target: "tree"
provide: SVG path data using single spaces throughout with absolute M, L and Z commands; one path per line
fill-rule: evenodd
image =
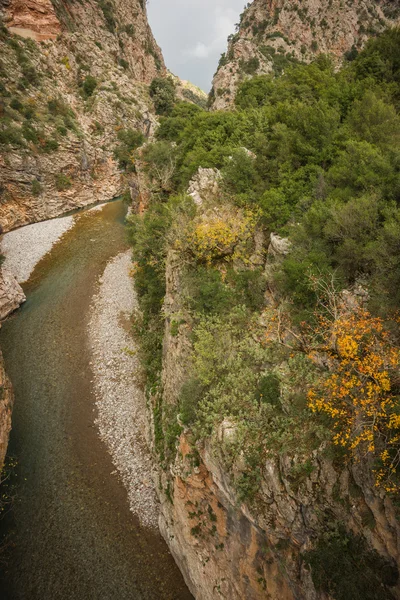
M 151 82 L 150 89 L 150 94 L 155 106 L 156 114 L 161 115 L 167 115 L 172 112 L 176 99 L 175 85 L 171 78 L 156 78 Z
M 322 345 L 317 351 L 325 353 L 330 366 L 328 375 L 320 380 L 308 391 L 308 404 L 312 411 L 328 415 L 332 419 L 334 431 L 333 444 L 349 450 L 356 457 L 360 452 L 372 456 L 379 461 L 379 465 L 375 470 L 376 484 L 383 487 L 388 493 L 399 490 L 398 472 L 400 461 L 400 433 L 399 374 L 400 348 L 395 345 L 388 332 L 382 319 L 374 317 L 366 310 L 360 307 L 351 312 L 346 310 L 332 321 L 324 317 L 319 317 L 319 326 L 315 332 L 322 338 Z
M 119 131 L 117 136 L 120 143 L 114 150 L 114 157 L 119 163 L 119 167 L 126 170 L 128 172 L 134 171 L 134 151 L 142 145 L 145 139 L 142 133 L 139 131 L 131 129 Z

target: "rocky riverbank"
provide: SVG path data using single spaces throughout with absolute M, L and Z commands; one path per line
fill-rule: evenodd
M 4 235 L 0 245 L 1 253 L 5 256 L 4 267 L 12 272 L 18 282 L 22 283 L 28 280 L 38 262 L 50 251 L 53 246 L 63 235 L 67 231 L 74 225 L 74 216 L 68 216 L 63 218 L 54 219 L 33 224 L 12 231 Z
M 51 250 L 54 245 L 72 226 L 74 222 L 74 217 L 70 216 L 51 220 L 26 226 L 3 235 L 0 245 L 0 252 L 5 258 L 0 270 L 0 321 L 4 319 L 17 309 L 26 299 L 20 283 L 26 282 L 41 259 Z
M 145 441 L 146 421 L 145 398 L 137 379 L 140 368 L 135 345 L 130 332 L 131 326 L 131 317 L 137 302 L 130 273 L 131 265 L 130 250 L 117 256 L 109 262 L 99 282 L 99 290 L 92 303 L 92 313 L 88 331 L 92 354 L 92 365 L 98 413 L 96 420 L 101 438 L 105 442 L 117 471 L 127 490 L 131 511 L 137 515 L 143 525 L 156 528 L 158 523 L 159 509 L 153 482 L 154 466 Z

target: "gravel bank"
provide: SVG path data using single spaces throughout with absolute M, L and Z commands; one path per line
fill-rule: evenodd
M 143 525 L 157 528 L 159 511 L 152 475 L 154 468 L 144 437 L 145 425 L 145 398 L 135 380 L 135 374 L 139 370 L 138 359 L 135 355 L 135 345 L 130 333 L 129 320 L 136 304 L 132 279 L 129 274 L 131 266 L 130 251 L 119 255 L 109 262 L 100 281 L 99 293 L 93 299 L 89 329 L 89 338 L 93 356 L 92 365 L 94 376 L 94 386 L 98 411 L 97 423 L 102 440 L 106 443 L 114 464 L 127 490 L 131 509 L 139 518 Z
M 74 216 L 68 216 L 29 225 L 13 231 L 4 234 L 0 247 L 0 251 L 5 257 L 4 265 L 15 277 L 20 284 L 28 280 L 36 265 L 51 249 L 54 244 L 58 241 L 67 230 L 71 228 L 74 222 Z

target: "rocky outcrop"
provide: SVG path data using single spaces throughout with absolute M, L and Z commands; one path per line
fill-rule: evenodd
M 0 351 L 0 470 L 2 469 L 6 453 L 9 435 L 11 428 L 11 417 L 14 398 L 11 383 L 4 369 L 4 364 L 2 355 Z
M 216 195 L 218 191 L 218 184 L 221 178 L 221 174 L 218 170 L 210 168 L 204 168 L 200 167 L 195 175 L 190 182 L 188 190 L 188 195 L 192 197 L 196 205 L 201 206 L 205 200 Z
M 24 292 L 13 274 L 6 268 L 2 267 L 0 270 L 0 321 L 4 319 L 18 308 L 26 299 Z
M 197 105 L 203 108 L 207 108 L 207 99 L 208 97 L 206 93 L 198 87 L 186 80 L 182 80 L 178 77 L 173 74 L 174 73 L 169 72 L 169 76 L 173 79 L 175 85 L 177 98 L 182 101 L 189 102 Z
M 61 31 L 61 25 L 57 17 L 53 6 L 50 0 L 12 0 L 8 5 L 6 9 L 6 21 L 10 31 L 24 37 L 29 37 L 38 41 L 50 39 L 55 39 Z
M 232 105 L 240 82 L 254 75 L 281 72 L 295 60 L 309 62 L 320 53 L 330 53 L 337 63 L 341 62 L 345 53 L 362 47 L 370 36 L 399 21 L 400 11 L 398 4 L 387 0 L 374 1 L 370 0 L 357 0 L 353 2 L 310 0 L 254 0 L 242 14 L 237 33 L 229 37 L 227 53 L 223 55 L 218 69 L 214 77 L 210 99 L 213 110 L 224 109 Z
M 364 537 L 368 542 L 372 558 L 383 557 L 385 568 L 393 571 L 392 580 L 386 598 L 400 598 L 398 575 L 400 531 L 393 504 L 378 495 L 361 465 L 351 470 L 337 471 L 331 461 L 312 455 L 313 473 L 299 489 L 292 479 L 293 463 L 289 458 L 273 458 L 264 465 L 264 473 L 261 485 L 263 502 L 256 508 L 238 504 L 229 476 L 222 466 L 219 458 L 205 447 L 200 452 L 201 458 L 195 467 L 193 457 L 199 451 L 182 434 L 177 458 L 172 468 L 173 491 L 171 493 L 171 476 L 162 476 L 162 487 L 169 494 L 162 494 L 161 530 L 190 588 L 198 600 L 211 600 L 215 598 L 258 600 L 326 600 L 327 596 L 320 590 L 315 589 L 310 571 L 303 554 L 312 547 L 321 531 L 321 515 L 326 519 L 336 519 L 351 531 Z
M 11 427 L 12 410 L 14 397 L 11 383 L 5 371 L 3 358 L 0 350 L 0 475 L 4 464 Z M 3 320 L 20 306 L 26 299 L 22 289 L 12 273 L 7 269 L 1 266 L 0 271 L 0 321 Z
M 110 3 L 84 2 L 65 3 L 61 0 L 51 3 L 46 0 L 12 0 L 2 5 L 2 16 L 8 29 L 2 28 L 0 38 L 2 100 L 0 107 L 0 222 L 5 231 L 30 223 L 54 217 L 75 208 L 105 201 L 122 194 L 129 186 L 112 152 L 119 143 L 118 133 L 129 129 L 141 131 L 146 137 L 153 130 L 156 119 L 147 87 L 154 77 L 167 75 L 162 56 L 148 25 L 145 4 L 140 1 L 115 0 L 112 8 Z M 9 33 L 18 33 L 20 37 L 14 37 Z
M 179 448 L 180 458 L 174 466 L 174 479 L 172 500 L 164 497 L 161 508 L 160 529 L 185 577 L 186 582 L 197 600 L 211 600 L 218 598 L 237 600 L 263 600 L 267 597 L 282 600 L 292 600 L 296 598 L 312 596 L 297 596 L 275 556 L 274 547 L 270 544 L 266 533 L 232 498 L 223 472 L 202 461 L 199 466 L 193 468 L 193 449 L 183 434 Z

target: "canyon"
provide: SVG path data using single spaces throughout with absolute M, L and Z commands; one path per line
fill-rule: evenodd
M 59 329 L 77 327 L 80 348 L 68 347 L 70 359 L 60 356 L 65 348 L 53 349 L 67 373 L 69 364 L 79 373 L 81 355 L 94 380 L 81 373 L 81 384 L 65 378 L 65 390 L 53 390 L 63 407 L 48 424 L 41 426 L 39 413 L 33 418 L 44 439 L 51 430 L 66 451 L 65 464 L 53 447 L 50 438 L 42 448 L 19 409 L 13 448 L 28 456 L 28 445 L 18 438 L 20 432 L 42 453 L 41 469 L 48 459 L 50 473 L 45 475 L 44 505 L 61 527 L 64 518 L 73 523 L 70 507 L 84 499 L 78 523 L 83 532 L 78 541 L 68 538 L 69 557 L 67 581 L 57 584 L 57 573 L 63 566 L 63 550 L 56 545 L 56 556 L 46 558 L 51 588 L 63 600 L 74 577 L 72 556 L 78 546 L 84 559 L 75 583 L 75 597 L 100 597 L 103 580 L 95 582 L 89 571 L 98 567 L 87 548 L 99 541 L 107 599 L 116 597 L 179 598 L 246 600 L 333 600 L 315 581 L 306 556 L 317 547 L 327 529 L 334 541 L 343 535 L 338 523 L 353 536 L 363 561 L 381 572 L 380 588 L 388 600 L 400 599 L 398 572 L 400 561 L 400 530 L 395 502 L 374 485 L 371 461 L 339 466 L 323 444 L 307 456 L 306 471 L 301 453 L 270 454 L 263 464 L 256 503 L 238 498 L 235 481 L 244 469 L 244 455 L 232 461 L 228 449 L 240 446 L 240 422 L 225 418 L 211 434 L 198 441 L 179 413 L 182 389 L 193 366 L 193 320 L 186 306 L 187 284 L 182 270 L 187 256 L 168 238 L 165 260 L 165 295 L 162 301 L 162 355 L 159 389 L 148 389 L 139 359 L 140 348 L 131 349 L 129 311 L 140 322 L 137 300 L 128 274 L 129 252 L 121 236 L 122 209 L 109 206 L 101 217 L 87 211 L 87 222 L 103 221 L 102 236 L 113 230 L 108 249 L 93 252 L 92 273 L 89 259 L 96 233 L 84 228 L 85 215 L 58 232 L 36 269 L 22 277 L 6 259 L 0 270 L 0 318 L 2 322 L 28 299 L 29 306 L 5 323 L 2 335 L 12 369 L 11 377 L 21 398 L 28 383 L 18 371 L 18 318 L 26 329 L 25 341 L 35 334 L 27 319 L 31 302 L 39 304 L 41 280 L 54 291 L 69 271 L 50 271 L 51 260 L 58 266 L 60 248 L 76 247 L 75 270 L 83 263 L 91 295 L 81 299 L 82 282 L 77 281 L 70 295 L 82 304 L 95 365 L 89 363 L 80 323 L 74 324 L 73 310 Z M 150 185 L 145 162 L 130 148 L 125 166 L 114 151 L 135 131 L 145 146 L 153 142 L 160 122 L 149 88 L 153 80 L 171 77 L 148 23 L 144 0 L 83 1 L 49 0 L 0 0 L 0 95 L 0 216 L 1 234 L 15 233 L 36 224 L 46 226 L 46 221 L 123 196 L 134 211 L 142 214 L 148 206 Z M 309 63 L 319 54 L 331 54 L 336 68 L 362 49 L 370 37 L 399 22 L 399 9 L 392 1 L 323 2 L 319 0 L 256 0 L 247 6 L 217 70 L 209 100 L 211 111 L 231 109 L 240 84 L 259 75 L 284 73 L 292 64 Z M 217 169 L 200 167 L 186 190 L 197 208 L 196 218 L 208 223 L 209 214 L 231 218 L 221 207 L 221 174 Z M 267 277 L 291 247 L 288 240 L 257 230 L 246 240 L 253 250 L 247 262 Z M 0 354 L 0 466 L 4 463 L 12 420 L 14 391 Z M 50 596 L 44 580 L 32 576 L 26 565 L 28 553 L 35 554 L 37 574 L 45 574 L 39 555 L 30 542 L 21 546 L 25 562 L 18 593 L 22 599 L 25 585 L 42 600 Z M 40 522 L 31 517 L 40 502 L 39 483 L 29 478 L 22 492 L 31 507 L 20 519 L 31 522 L 39 540 L 45 517 L 39 506 Z M 178 99 L 204 107 L 206 98 L 196 87 L 173 76 Z M 96 422 L 89 407 L 77 409 L 70 422 L 63 421 L 70 397 L 78 398 L 83 387 L 99 411 Z M 115 303 L 113 321 L 99 284 L 117 288 L 111 267 L 115 264 L 124 287 Z M 27 348 L 21 348 L 24 364 L 52 410 L 44 385 L 46 374 L 36 361 L 32 366 Z M 161 454 L 160 423 L 172 413 L 172 432 L 178 432 L 167 457 Z M 71 435 L 81 436 L 75 452 L 97 464 L 96 451 L 103 457 L 104 466 L 86 478 L 87 463 L 71 459 Z M 115 409 L 127 368 L 132 370 L 132 382 L 141 386 L 128 393 L 136 400 Z M 126 336 L 103 352 L 109 340 L 106 333 L 95 335 L 102 322 L 113 329 L 121 321 Z M 57 303 L 38 308 L 36 327 L 62 313 L 62 302 L 55 293 Z M 64 481 L 53 499 L 51 476 L 64 466 L 75 483 Z M 147 532 L 156 522 L 183 576 L 184 583 L 158 535 Z M 105 540 L 116 533 L 122 544 L 114 543 L 108 566 Z M 89 302 L 101 305 L 104 311 L 89 324 Z M 286 361 L 277 366 L 287 377 L 286 387 L 294 386 Z M 35 471 L 34 461 L 26 459 L 22 472 Z M 57 332 L 46 325 L 44 344 Z M 35 399 L 28 394 L 26 404 L 34 415 Z M 153 562 L 154 553 L 162 556 L 159 574 Z M 110 483 L 115 469 L 119 472 L 117 488 Z M 92 476 L 97 497 L 87 491 Z M 123 575 L 114 588 L 114 574 L 120 570 Z M 112 458 L 101 447 L 96 427 Z M 111 515 L 115 492 L 118 515 Z M 257 156 L 241 146 L 249 161 Z M 132 450 L 135 444 L 144 454 L 138 458 Z M 32 246 L 41 231 L 32 229 Z M 135 589 L 129 572 L 135 564 Z M 83 415 L 88 434 L 78 425 Z M 268 306 L 274 304 L 271 292 L 265 299 Z M 102 389 L 110 401 L 101 405 Z M 55 543 L 51 525 L 45 533 Z M 105 519 L 104 532 L 95 519 Z M 94 533 L 85 532 L 85 518 Z M 151 582 L 142 590 L 141 577 Z M 46 362 L 53 365 L 49 346 Z M 64 288 L 66 303 L 70 293 L 66 284 Z M 99 501 L 103 484 L 105 503 Z M 68 507 L 63 515 L 57 504 Z M 12 568 L 18 573 L 18 559 Z

